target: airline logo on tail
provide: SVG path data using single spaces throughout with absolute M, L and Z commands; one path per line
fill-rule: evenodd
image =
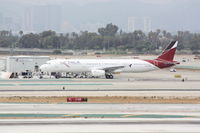
M 179 64 L 179 62 L 172 60 L 174 59 L 174 55 L 175 55 L 178 42 L 179 41 L 172 41 L 165 49 L 159 57 L 154 60 L 145 60 L 148 62 L 160 68 L 165 68 L 173 66 L 177 64 Z
M 160 60 L 158 59 L 168 61 L 173 61 L 177 46 L 178 42 L 179 41 L 172 41 L 162 53 L 157 59 Z

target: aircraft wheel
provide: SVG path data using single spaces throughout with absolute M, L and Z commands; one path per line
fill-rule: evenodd
M 109 79 L 109 75 L 105 75 L 106 79 Z
M 106 77 L 106 79 L 113 79 L 113 75 L 105 75 Z
M 58 79 L 61 77 L 59 75 L 55 75 L 55 78 Z
M 111 80 L 112 79 L 113 79 L 114 76 L 113 75 L 109 75 Z

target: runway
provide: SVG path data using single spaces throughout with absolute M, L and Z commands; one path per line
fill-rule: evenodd
M 26 88 L 28 89 L 0 89 L 0 92 L 34 92 L 32 91 L 41 92 L 57 92 L 58 90 L 58 92 L 62 91 L 61 92 L 65 91 L 80 92 L 82 91 L 83 92 L 87 91 L 91 92 L 102 91 L 116 91 L 116 92 L 120 91 L 139 92 L 143 92 L 147 91 L 152 92 L 167 92 L 171 91 L 176 92 L 176 91 L 181 92 L 186 92 L 184 91 L 193 92 L 199 92 L 200 90 L 200 89 L 169 89 L 171 88 L 167 89 L 137 89 L 133 88 L 127 89 L 126 88 L 124 89 L 120 88 L 122 89 L 108 89 L 110 88 L 104 89 L 77 89 L 79 88 L 73 89 L 68 89 L 64 88 L 63 90 L 63 88 L 59 89 L 39 89 L 41 88 L 36 89 L 32 89 Z
M 156 133 L 165 132 L 169 133 L 182 132 L 195 132 L 195 133 L 200 131 L 200 104 L 20 104 L 12 103 L 14 104 L 0 103 L 0 129 L 5 133 L 28 133 L 55 133 L 92 132 L 116 132 L 114 133 L 123 132 L 129 132 L 136 133 L 134 132 L 149 133 Z M 54 118 L 58 115 L 63 116 L 62 118 Z M 55 117 L 48 118 L 48 115 L 51 115 Z M 14 120 L 12 115 L 16 118 Z M 39 117 L 33 117 L 35 116 L 41 116 Z M 43 115 L 46 118 L 42 118 Z M 3 117 L 7 115 L 8 117 Z M 28 116 L 30 117 L 23 117 Z
M 140 124 L 144 125 L 149 124 L 174 124 L 172 125 L 179 124 L 183 124 L 196 125 L 200 125 L 200 123 L 199 119 L 189 119 L 191 120 L 183 119 L 174 120 L 172 119 L 153 119 L 155 118 L 149 119 L 134 119 L 128 118 L 130 119 L 124 118 L 116 118 L 108 119 L 110 118 L 96 119 L 87 119 L 77 118 L 75 119 L 49 119 L 51 120 L 45 119 L 34 119 L 30 120 L 22 119 L 14 119 L 0 120 L 0 126 L 9 125 L 63 125 L 61 124 L 70 125 L 108 125 L 106 124 L 115 125 L 119 125 L 117 124 L 124 125 L 135 125 Z
M 172 74 L 165 71 L 162 71 L 158 74 L 154 72 L 143 74 L 138 75 L 137 73 L 133 75 L 139 76 L 135 79 L 127 77 L 133 74 L 129 74 L 122 75 L 122 78 L 118 77 L 115 79 L 110 80 L 106 79 L 41 79 L 43 80 L 37 79 L 22 79 L 4 80 L 0 80 L 0 97 L 21 96 L 180 96 L 193 97 L 198 98 L 200 95 L 200 87 L 199 89 L 200 84 L 199 80 L 196 75 L 195 78 L 187 79 L 184 83 L 180 79 L 168 78 L 168 74 Z M 153 74 L 155 78 L 146 78 Z M 161 76 L 167 76 L 166 79 Z M 140 78 L 141 75 L 145 78 Z
M 52 104 L 37 104 L 31 103 L 27 104 L 15 103 L 11 104 L 7 103 L 1 103 L 0 106 L 0 114 L 52 114 L 128 114 L 132 115 L 143 114 L 154 114 L 167 115 L 165 114 L 171 115 L 169 114 L 178 115 L 186 115 L 190 114 L 190 116 L 200 116 L 200 104 L 96 104 L 80 103 Z
M 76 119 L 51 119 L 45 120 L 41 119 L 31 120 L 13 120 L 15 119 L 7 120 L 0 120 L 0 129 L 5 133 L 28 133 L 26 132 L 33 133 L 65 133 L 67 132 L 72 133 L 76 132 L 80 133 L 87 132 L 111 132 L 120 133 L 129 132 L 134 133 L 138 132 L 145 133 L 175 133 L 179 132 L 184 133 L 189 132 L 198 133 L 200 130 L 200 124 L 199 120 L 193 119 L 188 120 L 188 119 L 173 120 L 169 119 L 164 119 L 160 120 L 156 119 L 152 119 L 148 120 L 144 119 L 110 119 L 82 119 L 78 118 Z
M 0 103 L 0 129 L 5 133 L 45 133 L 88 132 L 126 132 L 157 133 L 164 132 L 169 133 L 200 132 L 200 104 L 92 104 L 86 103 L 82 104 L 78 103 L 77 104 L 65 103 L 60 104 L 18 103 Z M 181 73 L 187 78 L 184 83 L 179 79 L 174 79 L 174 73 L 159 71 L 161 72 L 154 72 L 142 74 L 125 74 L 120 77 L 116 76 L 116 79 L 111 80 L 103 79 L 49 79 L 37 80 L 33 79 L 17 80 L 0 80 L 0 96 L 9 98 L 18 96 L 23 99 L 23 96 L 39 97 L 42 96 L 62 96 L 113 96 L 163 96 L 168 98 L 173 97 L 179 97 L 191 99 L 200 98 L 200 90 L 199 73 Z

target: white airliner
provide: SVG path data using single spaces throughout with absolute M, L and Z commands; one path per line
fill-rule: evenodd
M 162 54 L 155 59 L 153 60 L 130 59 L 57 59 L 48 61 L 39 68 L 43 72 L 61 72 L 84 73 L 89 73 L 93 76 L 104 76 L 108 79 L 112 79 L 113 77 L 113 73 L 120 72 L 132 73 L 145 72 L 161 69 L 170 67 L 180 63 L 173 61 L 176 50 L 176 49 L 178 42 L 176 41 L 172 41 L 168 46 L 162 53 Z

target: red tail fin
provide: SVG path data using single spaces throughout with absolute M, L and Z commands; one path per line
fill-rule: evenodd
M 176 49 L 178 42 L 179 41 L 172 41 L 162 53 L 157 59 L 159 60 L 172 61 L 173 61 L 176 50 Z
M 145 60 L 148 62 L 160 68 L 165 68 L 173 66 L 177 64 L 179 64 L 179 62 L 175 61 L 173 61 L 176 50 L 177 45 L 178 43 L 178 41 L 172 41 L 162 53 L 157 59 L 153 60 Z

